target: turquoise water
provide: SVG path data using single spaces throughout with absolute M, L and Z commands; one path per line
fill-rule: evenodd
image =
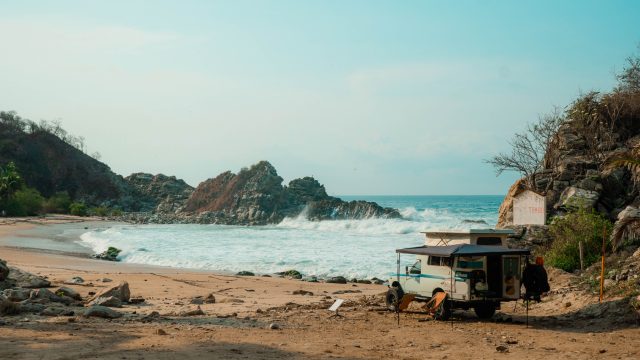
M 384 277 L 395 269 L 395 248 L 422 245 L 425 236 L 419 232 L 429 229 L 489 228 L 494 226 L 497 220 L 497 213 L 502 197 L 496 196 L 342 196 L 344 200 L 364 200 L 375 201 L 384 206 L 397 208 L 402 215 L 402 219 L 381 219 L 377 218 L 358 220 L 310 221 L 303 217 L 287 218 L 279 224 L 263 226 L 181 225 L 117 225 L 98 230 L 89 231 L 81 235 L 81 243 L 95 252 L 101 252 L 112 246 L 122 249 L 121 260 L 125 262 L 210 270 L 232 273 L 243 270 L 267 274 L 296 268 L 304 274 L 323 277 L 339 275 L 359 278 Z

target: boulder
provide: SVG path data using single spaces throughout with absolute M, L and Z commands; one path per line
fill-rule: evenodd
M 241 271 L 236 274 L 236 275 L 241 276 L 254 276 L 256 275 L 252 272 L 248 271 Z
M 31 289 L 15 288 L 13 289 L 7 289 L 3 291 L 4 296 L 11 301 L 16 302 L 24 301 L 30 297 Z
M 10 271 L 9 267 L 7 265 L 5 260 L 0 259 L 0 281 L 3 281 L 8 278 Z
M 50 282 L 42 277 L 26 272 L 16 268 L 11 268 L 11 272 L 8 278 L 14 280 L 17 286 L 15 287 L 29 288 L 33 289 L 50 287 Z
M 185 317 L 190 316 L 194 316 L 205 315 L 204 311 L 198 306 L 194 309 L 186 309 L 182 311 L 177 315 Z
M 50 301 L 53 302 L 64 303 L 62 304 L 68 305 L 73 302 L 73 299 L 65 296 L 60 296 L 55 294 L 49 290 L 45 288 L 37 289 L 31 291 L 29 299 L 41 303 L 45 303 Z
M 76 314 L 73 310 L 63 307 L 47 307 L 41 311 L 40 314 L 44 316 L 72 316 Z
M 72 277 L 74 278 L 64 281 L 65 284 L 72 285 L 77 285 L 82 284 L 84 283 L 84 279 L 80 277 Z
M 284 277 L 287 277 L 295 279 L 302 279 L 302 274 L 298 271 L 294 269 L 293 269 L 282 272 L 275 273 Z
M 554 207 L 557 209 L 559 208 L 570 209 L 590 209 L 594 207 L 600 197 L 600 193 L 596 191 L 587 190 L 579 188 L 574 186 L 570 186 L 563 191 L 560 196 L 559 200 Z
M 347 284 L 347 279 L 342 276 L 335 276 L 337 277 L 332 277 L 326 280 L 325 282 L 328 283 L 334 283 L 343 284 Z
M 124 303 L 129 302 L 130 298 L 130 291 L 128 282 L 122 280 L 118 285 L 104 290 L 98 293 L 94 298 L 95 299 L 102 297 L 106 298 L 110 297 L 114 297 Z
M 142 303 L 146 301 L 143 297 L 137 296 L 136 297 L 132 297 L 129 299 L 129 303 L 132 304 L 138 304 Z
M 123 250 L 118 249 L 114 247 L 109 247 L 107 250 L 101 253 L 92 255 L 93 258 L 101 260 L 112 261 L 119 261 L 118 257 L 119 253 Z
M 102 318 L 111 319 L 119 318 L 123 316 L 123 314 L 104 306 L 94 305 L 85 310 L 83 315 L 86 317 L 98 317 Z
M 78 301 L 82 300 L 82 298 L 80 294 L 76 291 L 70 288 L 66 287 L 59 287 L 55 292 L 56 295 L 61 296 L 66 296 L 73 299 Z
M 122 302 L 118 297 L 112 296 L 108 296 L 106 297 L 98 297 L 93 300 L 88 304 L 91 305 L 95 305 L 109 307 L 114 307 L 118 308 L 122 307 Z
M 18 314 L 20 311 L 20 306 L 16 303 L 13 302 L 8 299 L 3 295 L 0 295 L 0 315 L 9 315 Z

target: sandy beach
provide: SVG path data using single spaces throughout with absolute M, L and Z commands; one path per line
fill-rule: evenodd
M 586 359 L 599 358 L 630 359 L 640 357 L 640 330 L 636 323 L 607 316 L 582 316 L 584 310 L 598 306 L 594 296 L 561 290 L 572 288 L 569 274 L 551 274 L 553 294 L 530 308 L 529 326 L 525 326 L 525 312 L 522 304 L 505 303 L 493 321 L 479 321 L 472 312 L 456 312 L 452 322 L 433 321 L 415 305 L 398 317 L 384 309 L 382 294 L 387 290 L 384 285 L 311 283 L 276 277 L 242 277 L 202 271 L 186 270 L 94 260 L 74 244 L 69 247 L 80 251 L 64 251 L 46 241 L 56 242 L 54 223 L 73 224 L 80 231 L 97 223 L 72 218 L 54 219 L 48 220 L 3 221 L 0 227 L 0 256 L 8 265 L 48 278 L 54 289 L 73 277 L 82 277 L 85 282 L 80 285 L 65 285 L 79 292 L 84 299 L 121 281 L 128 281 L 132 296 L 145 298 L 143 303 L 116 309 L 126 315 L 118 319 L 110 320 L 72 316 L 47 316 L 24 314 L 0 317 L 0 359 L 163 359 L 218 358 L 222 359 L 329 358 L 375 359 L 384 358 L 414 359 L 435 358 L 441 359 L 546 358 Z M 44 247 L 38 248 L 37 238 L 26 241 L 29 247 L 20 247 L 16 240 L 35 230 L 42 238 Z M 338 298 L 347 300 L 341 309 L 341 317 L 332 317 L 327 308 Z M 215 296 L 215 303 L 190 304 L 195 297 Z M 205 315 L 185 316 L 180 315 L 199 306 Z M 160 315 L 150 318 L 145 316 L 155 311 Z M 616 299 L 607 299 L 612 305 Z

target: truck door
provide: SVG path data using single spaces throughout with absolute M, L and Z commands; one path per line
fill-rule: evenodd
M 521 279 L 520 276 L 520 256 L 505 255 L 502 257 L 503 291 L 503 297 L 510 299 L 518 299 L 520 296 Z
M 403 289 L 407 292 L 415 293 L 419 290 L 421 277 L 420 278 L 421 272 L 422 264 L 420 259 L 417 259 L 415 263 L 410 267 L 407 268 L 406 273 L 406 279 L 403 285 Z

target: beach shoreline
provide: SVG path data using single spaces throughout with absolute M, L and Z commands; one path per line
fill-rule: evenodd
M 8 246 L 0 239 L 0 259 L 6 260 L 8 265 L 44 277 L 52 283 L 52 291 L 62 285 L 73 288 L 85 299 L 122 281 L 128 281 L 132 296 L 144 298 L 144 303 L 126 305 L 115 310 L 126 315 L 122 319 L 106 320 L 80 316 L 48 316 L 29 314 L 0 317 L 0 358 L 14 359 L 123 358 L 162 359 L 185 358 L 257 358 L 264 359 L 297 358 L 303 359 L 339 358 L 362 359 L 394 358 L 413 359 L 422 358 L 489 359 L 504 355 L 495 349 L 505 345 L 510 355 L 520 357 L 573 358 L 634 358 L 640 354 L 640 331 L 637 326 L 591 320 L 561 319 L 575 310 L 559 306 L 571 300 L 575 307 L 593 305 L 595 298 L 582 305 L 577 298 L 559 297 L 544 306 L 532 305 L 529 328 L 524 326 L 524 309 L 511 303 L 505 304 L 498 316 L 514 320 L 510 323 L 480 321 L 470 312 L 459 313 L 451 324 L 432 321 L 416 306 L 398 317 L 384 308 L 383 295 L 387 288 L 383 285 L 312 283 L 277 277 L 227 275 L 210 271 L 173 268 L 96 260 L 84 255 L 55 250 Z M 39 231 L 46 242 L 47 221 L 28 219 L 0 225 L 0 238 L 7 239 L 31 231 Z M 347 300 L 339 312 L 344 317 L 334 317 L 327 309 L 337 299 Z M 193 304 L 194 299 L 215 296 L 215 303 Z M 199 307 L 204 315 L 183 316 L 179 314 Z M 83 277 L 84 284 L 64 285 L 72 277 Z M 96 227 L 107 223 L 90 219 L 81 226 L 97 221 Z M 143 320 L 155 312 L 160 315 L 152 320 Z M 564 286 L 554 278 L 555 286 Z M 72 218 L 53 222 L 80 220 Z

